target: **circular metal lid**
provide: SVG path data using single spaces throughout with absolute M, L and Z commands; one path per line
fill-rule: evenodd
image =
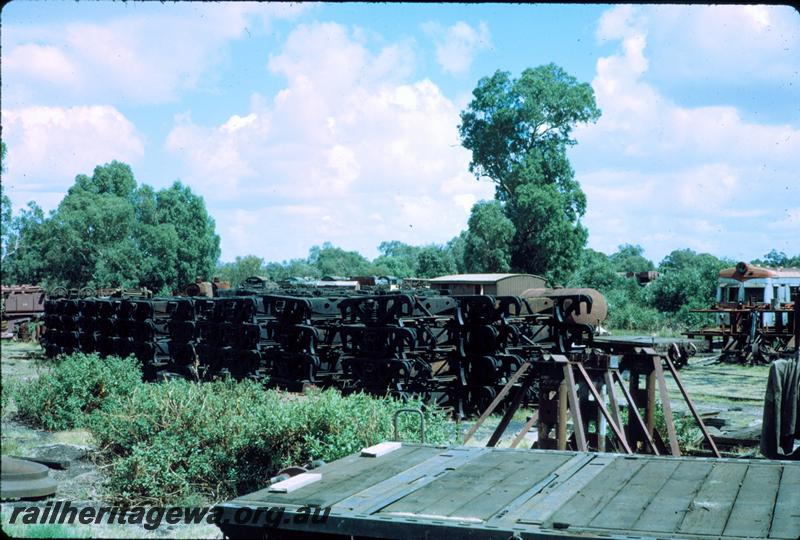
M 55 494 L 57 486 L 57 482 L 49 477 L 49 467 L 26 460 L 2 456 L 2 471 L 0 485 L 0 496 L 3 500 L 12 499 L 24 499 L 45 497 Z

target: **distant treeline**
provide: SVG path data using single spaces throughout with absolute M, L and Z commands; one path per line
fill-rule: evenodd
M 609 303 L 609 326 L 616 329 L 657 331 L 673 329 L 679 330 L 702 322 L 702 317 L 691 313 L 691 309 L 706 307 L 714 301 L 718 272 L 723 268 L 735 266 L 736 261 L 686 249 L 674 250 L 657 265 L 643 255 L 643 247 L 626 244 L 610 255 L 587 248 L 583 250 L 577 269 L 565 281 L 551 284 L 572 287 L 591 287 L 603 292 Z M 491 269 L 469 268 L 464 259 L 463 234 L 444 245 L 413 246 L 396 241 L 384 242 L 379 246 L 380 255 L 371 261 L 356 251 L 346 251 L 329 243 L 312 247 L 307 258 L 268 263 L 254 255 L 237 257 L 235 261 L 218 264 L 215 274 L 235 286 L 249 276 L 260 275 L 277 281 L 294 276 L 321 277 L 327 275 L 340 276 L 384 275 L 425 278 L 470 271 L 491 271 Z M 800 255 L 792 257 L 772 249 L 764 258 L 749 261 L 754 264 L 775 267 L 800 266 Z M 656 270 L 660 277 L 643 287 L 635 279 L 624 276 L 630 272 L 644 272 Z
M 503 234 L 502 228 L 491 227 L 495 202 L 475 205 L 468 229 L 445 244 L 416 246 L 390 240 L 379 244 L 379 256 L 371 261 L 356 251 L 348 251 L 327 242 L 311 248 L 308 257 L 270 263 L 255 255 L 238 257 L 232 262 L 219 263 L 219 238 L 202 198 L 178 182 L 158 191 L 146 185 L 137 185 L 129 166 L 118 162 L 96 167 L 92 176 L 79 175 L 58 207 L 47 216 L 35 203 L 12 217 L 9 198 L 2 194 L 2 283 L 41 284 L 45 286 L 146 287 L 159 294 L 172 294 L 200 276 L 209 279 L 216 275 L 235 286 L 251 275 L 262 275 L 276 282 L 288 277 L 357 276 L 366 275 L 427 278 L 454 273 L 503 271 L 541 273 L 554 285 L 596 288 L 604 294 L 609 302 L 609 324 L 612 328 L 656 331 L 682 328 L 700 323 L 700 318 L 688 310 L 713 303 L 718 271 L 737 262 L 686 249 L 673 251 L 656 265 L 645 257 L 641 246 L 626 244 L 610 255 L 582 247 L 576 260 L 559 259 L 543 271 L 515 264 L 512 257 L 491 241 L 492 233 Z M 774 250 L 751 263 L 769 266 L 800 266 L 800 254 L 792 257 Z M 624 276 L 626 272 L 659 271 L 660 277 L 645 287 Z M 480 242 L 475 237 L 475 229 L 481 229 Z

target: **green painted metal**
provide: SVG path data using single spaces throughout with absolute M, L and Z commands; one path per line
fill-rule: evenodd
M 800 536 L 799 490 L 800 462 L 667 457 L 470 447 L 445 448 L 426 445 L 404 444 L 400 449 L 377 458 L 353 455 L 314 470 L 323 475 L 320 481 L 289 494 L 269 493 L 266 489 L 218 506 L 223 512 L 222 532 L 234 538 L 266 533 L 266 538 L 296 538 L 308 535 L 356 536 L 362 538 L 441 538 L 508 539 L 580 538 L 627 539 L 638 538 L 737 539 L 757 537 L 794 540 Z M 265 522 L 237 526 L 233 516 L 239 508 L 285 507 L 283 523 L 264 529 Z M 292 517 L 303 514 L 303 506 L 316 505 L 332 507 L 325 523 L 295 523 Z

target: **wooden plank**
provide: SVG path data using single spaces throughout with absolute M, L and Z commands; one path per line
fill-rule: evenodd
M 578 363 L 576 365 L 595 401 L 597 406 L 610 425 L 619 442 L 627 454 L 633 454 L 632 450 L 628 445 L 625 437 L 621 432 L 621 427 L 616 424 L 605 406 L 603 398 L 597 390 L 588 374 L 582 364 Z M 598 430 L 598 437 L 605 437 L 605 430 Z
M 715 457 L 719 458 L 721 457 L 717 447 L 713 439 L 709 433 L 700 415 L 696 409 L 693 402 L 682 383 L 676 368 L 670 359 L 668 355 L 663 358 L 664 359 L 674 379 L 674 380 L 700 429 L 705 439 L 709 445 Z
M 625 489 L 628 482 L 645 464 L 645 460 L 641 459 L 616 457 L 614 461 L 607 466 L 584 488 L 567 501 L 562 506 L 545 525 L 553 523 L 562 523 L 574 527 L 585 526 L 595 517 L 618 492 Z
M 713 468 L 713 463 L 706 461 L 681 461 L 672 475 L 654 497 L 651 504 L 644 510 L 632 527 L 634 531 L 661 532 L 672 533 L 679 527 L 694 497 L 702 486 L 706 478 Z
M 505 468 L 508 474 L 479 494 L 463 504 L 448 515 L 452 516 L 475 517 L 484 520 L 488 519 L 531 488 L 544 480 L 574 456 L 557 453 L 547 454 L 543 456 L 534 456 L 521 452 L 522 458 L 517 462 L 519 466 Z
M 780 467 L 751 464 L 748 468 L 723 533 L 724 535 L 760 538 L 766 538 L 769 532 L 775 505 L 781 473 Z
M 464 502 L 482 494 L 488 488 L 487 483 L 492 482 L 497 478 L 497 472 L 505 466 L 520 466 L 509 458 L 508 453 L 499 451 L 485 454 L 447 474 L 421 489 L 414 492 L 386 508 L 382 512 L 398 512 L 446 515 L 461 506 Z
M 563 367 L 564 377 L 567 383 L 567 388 L 569 407 L 573 422 L 573 430 L 576 439 L 577 449 L 581 451 L 587 451 L 588 449 L 580 408 L 574 374 L 572 370 L 571 364 L 567 364 Z
M 534 410 L 530 418 L 529 419 L 520 431 L 515 437 L 511 443 L 510 448 L 516 448 L 533 426 L 538 420 L 538 410 Z M 538 432 L 537 434 L 537 440 L 538 438 Z
M 408 445 L 380 459 L 363 458 L 356 454 L 326 465 L 314 471 L 323 475 L 323 480 L 290 494 L 270 493 L 267 488 L 239 498 L 244 502 L 261 502 L 268 501 L 278 504 L 317 504 L 327 507 L 347 495 L 339 496 L 342 492 L 351 489 L 358 492 L 371 483 L 385 479 L 438 453 L 441 449 Z
M 717 536 L 722 534 L 744 477 L 748 467 L 748 463 L 735 463 L 728 461 L 713 463 L 712 468 L 700 489 L 690 504 L 677 532 L 683 534 L 710 535 Z
M 660 394 L 664 420 L 667 430 L 671 454 L 674 456 L 680 456 L 681 455 L 676 432 L 672 410 L 665 378 L 661 364 L 661 356 L 653 356 L 654 371 L 658 384 Z
M 623 490 L 618 491 L 615 495 L 595 518 L 588 524 L 588 528 L 609 528 L 629 530 L 643 512 L 651 503 L 656 495 L 674 472 L 680 462 L 676 460 L 664 459 L 647 460 L 641 469 L 632 477 Z
M 566 379 L 563 379 L 559 386 L 557 397 L 557 424 L 556 428 L 557 448 L 559 450 L 566 450 L 567 434 L 568 410 L 568 385 Z M 541 434 L 537 432 L 537 440 Z
M 625 386 L 622 377 L 618 371 L 614 371 L 612 376 L 617 380 L 628 405 L 628 426 L 630 430 L 631 441 L 627 441 L 632 448 L 637 448 L 636 442 L 638 437 L 634 428 L 638 427 L 640 433 L 645 439 L 655 455 L 661 455 L 653 438 L 648 431 L 645 422 L 642 418 L 637 405 L 634 400 L 631 394 Z M 633 382 L 638 379 L 638 375 L 632 372 L 631 373 L 630 383 L 633 388 Z
M 613 417 L 614 421 L 621 428 L 621 436 L 625 443 L 628 443 L 626 436 L 618 403 L 614 389 L 614 384 L 611 371 L 607 369 L 604 374 L 604 379 L 609 401 L 609 409 Z
M 362 457 L 379 457 L 397 450 L 403 445 L 399 442 L 384 442 L 362 449 L 361 454 Z
M 577 455 L 571 461 L 577 461 L 579 466 L 564 474 L 560 470 L 556 472 L 558 480 L 528 501 L 517 510 L 509 515 L 509 519 L 516 519 L 519 523 L 539 525 L 543 523 L 557 511 L 564 506 L 571 496 L 581 491 L 610 464 L 618 458 L 610 455 L 599 455 L 587 460 L 585 455 Z M 561 468 L 566 468 L 571 462 Z
M 769 538 L 792 539 L 800 538 L 800 465 L 794 464 L 784 464 L 780 485 L 776 501 L 774 513 L 769 535 Z
M 287 479 L 276 483 L 269 486 L 268 491 L 274 493 L 290 493 L 312 483 L 318 482 L 322 479 L 322 475 L 317 473 L 301 473 Z
M 449 449 L 428 459 L 393 476 L 370 486 L 342 500 L 335 505 L 337 509 L 349 510 L 358 513 L 368 514 L 378 511 L 414 491 L 423 487 L 432 481 L 441 476 L 455 470 L 462 465 L 489 451 L 489 449 L 477 447 L 469 448 L 462 447 Z

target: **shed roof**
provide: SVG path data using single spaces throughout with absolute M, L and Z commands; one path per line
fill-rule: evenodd
M 503 273 L 485 273 L 483 274 L 461 274 L 442 276 L 427 280 L 431 283 L 467 283 L 484 284 L 495 283 L 502 280 L 513 277 L 531 277 L 545 280 L 540 276 L 529 274 Z

